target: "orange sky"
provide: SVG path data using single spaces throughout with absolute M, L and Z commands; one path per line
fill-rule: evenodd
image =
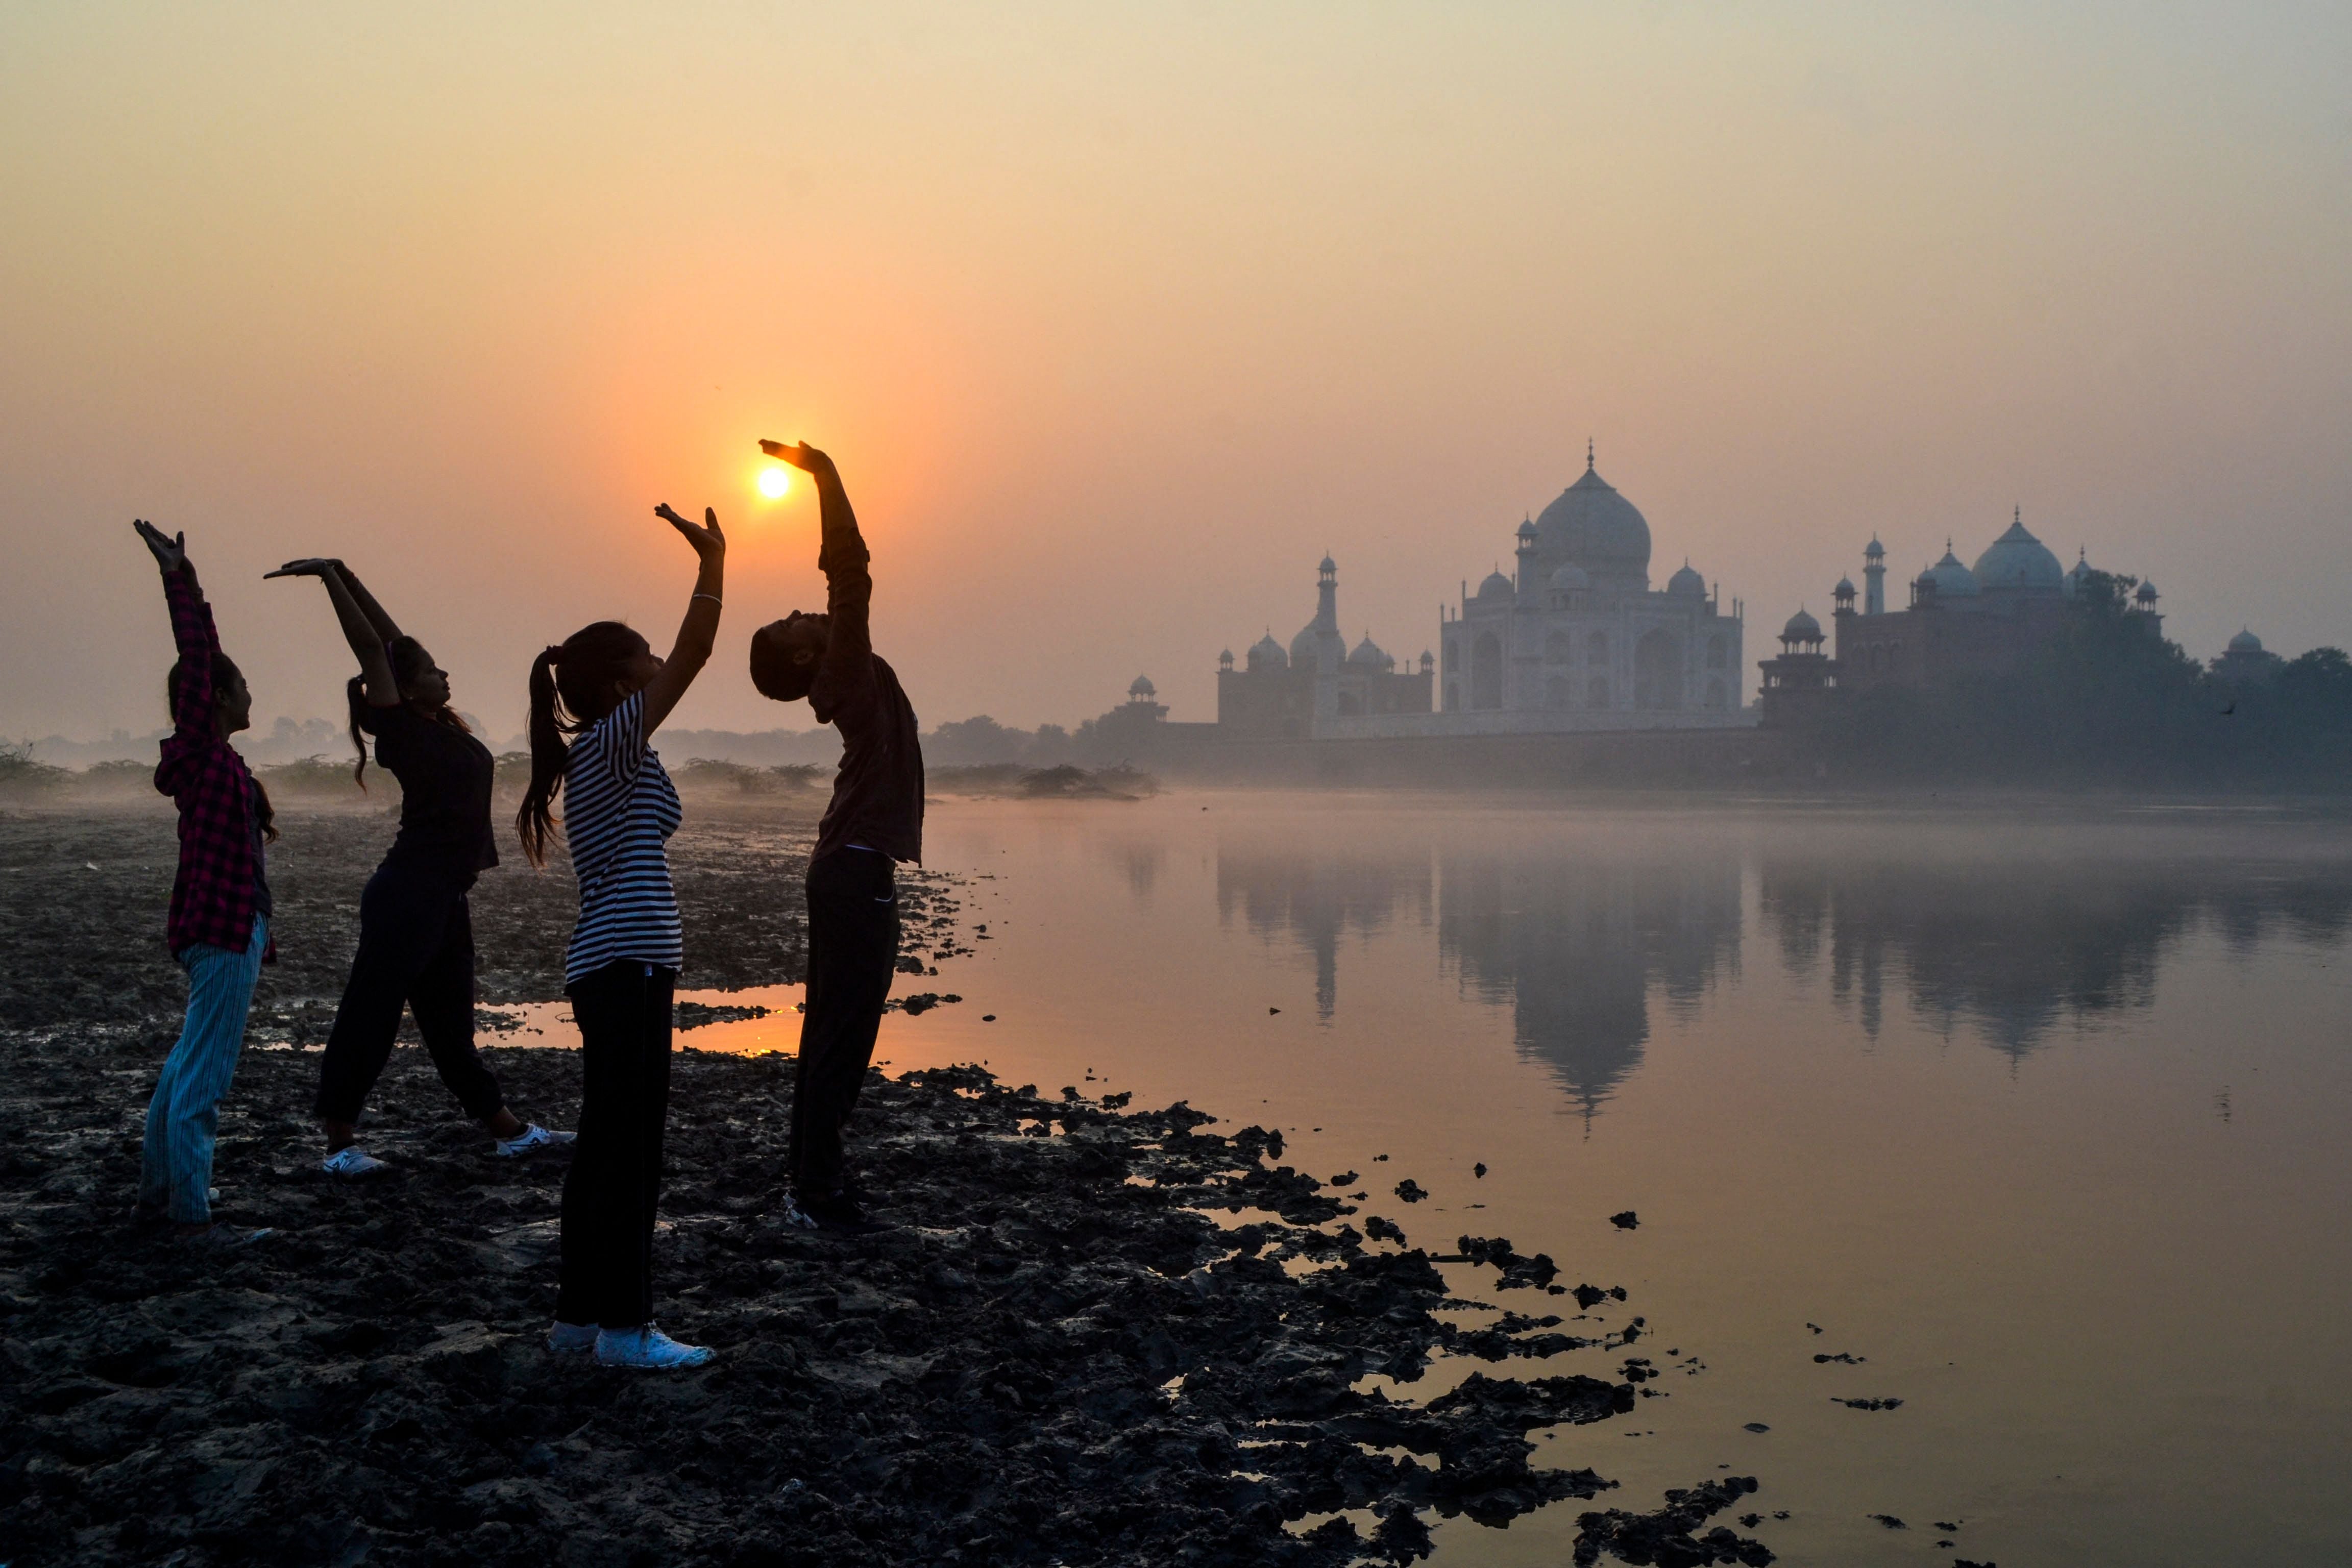
M 1655 3 L 1580 6 L 635 7 L 15 5 L 0 23 L 0 509 L 14 569 L 0 576 L 0 734 L 157 725 L 169 635 L 130 516 L 186 529 L 261 719 L 337 714 L 348 660 L 317 587 L 257 580 L 289 554 L 344 555 L 454 673 L 460 704 L 512 731 L 530 655 L 592 617 L 625 616 L 665 645 L 692 579 L 691 557 L 648 509 L 716 504 L 735 542 L 720 655 L 678 721 L 746 728 L 811 721 L 758 700 L 740 672 L 749 627 L 820 595 L 806 494 L 765 504 L 751 489 L 755 437 L 809 437 L 841 461 L 876 549 L 877 638 L 926 718 L 1076 722 L 1149 672 L 1179 718 L 1212 717 L 1214 655 L 1309 617 L 1316 556 L 1339 557 L 1343 621 L 1407 658 L 1433 643 L 1437 602 L 1508 555 L 1511 529 L 1580 470 L 1584 439 L 1653 525 L 1658 581 L 1685 556 L 1750 608 L 1750 658 L 1801 601 L 1816 609 L 1874 530 L 1912 573 L 1953 536 L 1972 558 L 2018 504 L 2054 550 L 2156 580 L 2176 634 L 2201 657 L 2246 623 L 2287 654 L 2352 635 L 2352 15 L 2339 6 L 1756 6 Z

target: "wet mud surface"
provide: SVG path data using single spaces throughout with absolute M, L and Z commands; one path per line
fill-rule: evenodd
M 547 1352 L 563 1157 L 501 1161 L 452 1108 L 420 1050 L 398 1050 L 371 1108 L 369 1145 L 396 1171 L 362 1185 L 322 1175 L 307 1115 L 318 1059 L 303 1048 L 248 1048 L 222 1115 L 219 1215 L 274 1232 L 247 1247 L 196 1249 L 132 1221 L 142 1112 L 181 1003 L 142 854 L 169 883 L 169 818 L 0 824 L 12 952 L 40 925 L 58 962 L 13 981 L 0 1037 L 0 1538 L 15 1563 L 1161 1563 L 1330 1565 L 1421 1559 L 1440 1517 L 1498 1526 L 1545 1506 L 1616 1492 L 1575 1434 L 1634 1411 L 1654 1372 L 1621 1289 L 1492 1237 L 1414 1247 L 1328 1184 L 1283 1164 L 1281 1134 L 1055 1089 L 1008 1088 L 973 1067 L 873 1079 L 851 1138 L 862 1184 L 895 1230 L 848 1239 L 786 1228 L 773 1207 L 792 1101 L 791 1058 L 677 1052 L 656 1293 L 663 1326 L 719 1353 L 709 1368 L 663 1375 L 607 1370 Z M 793 963 L 798 871 L 771 827 L 717 824 L 695 896 L 768 901 L 773 923 L 724 936 L 709 966 L 771 983 Z M 1753 1485 L 1717 1478 L 1646 1514 L 1636 1499 L 1582 1516 L 1577 1561 L 1769 1563 L 1767 1547 L 1711 1521 Z M 285 929 L 327 921 L 332 872 L 362 880 L 383 840 L 310 818 L 289 823 Z M 578 1062 L 571 1052 L 496 1047 L 485 1052 L 520 1112 L 565 1126 L 577 1117 Z M 570 889 L 552 876 L 501 906 L 499 948 L 560 952 Z M 279 1011 L 299 1016 L 290 974 L 332 996 L 350 940 L 321 935 L 280 975 Z M 546 998 L 548 971 L 506 968 L 495 1000 Z M 161 980 L 131 979 L 144 955 L 93 951 L 121 931 L 156 952 Z M 953 890 L 939 885 L 922 921 L 951 947 Z M 39 885 L 43 912 L 19 908 L 17 890 Z
M 90 812 L 0 811 L 0 1027 L 175 1020 L 184 1000 L 185 980 L 164 949 L 163 926 L 176 861 L 175 819 L 164 802 Z M 803 879 L 818 807 L 805 803 L 740 805 L 694 799 L 669 851 L 688 942 L 684 989 L 731 989 L 801 982 L 805 963 Z M 268 857 L 278 961 L 264 968 L 254 1003 L 253 1038 L 324 1042 L 357 940 L 359 895 L 394 837 L 397 818 L 383 810 L 285 807 Z M 543 871 L 527 866 L 504 812 L 498 822 L 501 866 L 482 874 L 469 897 L 477 952 L 479 1002 L 488 1007 L 561 997 L 562 953 L 577 909 L 568 861 L 559 854 Z M 907 955 L 935 970 L 934 953 L 957 951 L 956 899 L 947 878 L 908 867 L 900 876 Z

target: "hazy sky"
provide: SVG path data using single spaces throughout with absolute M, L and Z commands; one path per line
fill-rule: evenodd
M 287 555 L 342 554 L 454 673 L 460 706 L 517 727 L 530 656 L 591 618 L 625 616 L 666 647 L 693 577 L 690 552 L 648 510 L 716 504 L 734 542 L 721 650 L 678 721 L 746 728 L 811 721 L 756 698 L 740 670 L 748 629 L 821 594 L 808 496 L 757 497 L 755 437 L 809 438 L 837 456 L 875 549 L 877 636 L 925 718 L 1076 722 L 1149 672 L 1179 719 L 1213 718 L 1214 656 L 1309 618 L 1317 556 L 1338 556 L 1344 623 L 1405 658 L 1435 642 L 1436 605 L 1509 555 L 1511 529 L 1580 472 L 1585 441 L 1653 526 L 1657 582 L 1685 557 L 1748 607 L 1751 659 L 1801 602 L 1817 610 L 1874 530 L 1907 574 L 1955 540 L 1972 559 L 2018 505 L 2052 548 L 2156 581 L 2175 635 L 2203 658 L 2245 623 L 2287 654 L 2352 634 L 2352 9 L 2340 5 L 1246 4 L 1035 6 L 126 5 L 24 2 L 0 11 L 0 733 L 88 735 L 160 723 L 169 632 L 132 515 L 185 529 L 260 718 L 338 714 L 349 660 L 318 586 L 257 579 Z

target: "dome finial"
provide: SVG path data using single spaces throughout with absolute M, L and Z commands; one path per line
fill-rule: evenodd
M 1588 473 L 1594 471 L 1594 443 L 1591 437 L 1588 436 Z

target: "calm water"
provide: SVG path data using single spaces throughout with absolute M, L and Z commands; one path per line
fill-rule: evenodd
M 1538 1441 L 1624 1483 L 1607 1501 L 1639 1508 L 1727 1466 L 1762 1479 L 1763 1537 L 1793 1563 L 2340 1564 L 2352 1561 L 2352 1176 L 2347 952 L 2352 938 L 2352 826 L 2264 813 L 1632 808 L 1181 795 L 1136 805 L 943 803 L 930 821 L 931 865 L 968 878 L 965 921 L 990 939 L 925 983 L 967 1000 L 886 1027 L 881 1053 L 897 1068 L 982 1058 L 1010 1082 L 1122 1089 L 1286 1130 L 1289 1161 L 1319 1174 L 1362 1171 L 1381 1212 L 1436 1251 L 1467 1230 L 1552 1254 L 1570 1283 L 1624 1284 L 1653 1332 L 1639 1349 L 1703 1360 L 1622 1422 Z M 1462 1520 L 1440 1526 L 1440 1563 L 1563 1563 L 1578 1504 L 1493 1531 Z M 793 1028 L 779 1019 L 696 1032 L 697 1044 L 790 1047 Z M 1900 1410 L 1858 1413 L 1832 1397 L 1901 1397 Z M 1407 1175 L 1433 1194 L 1410 1208 L 1388 1194 Z M 1583 1352 L 1557 1368 L 1605 1373 L 1617 1359 Z M 1433 1394 L 1466 1369 L 1444 1368 L 1412 1392 Z

